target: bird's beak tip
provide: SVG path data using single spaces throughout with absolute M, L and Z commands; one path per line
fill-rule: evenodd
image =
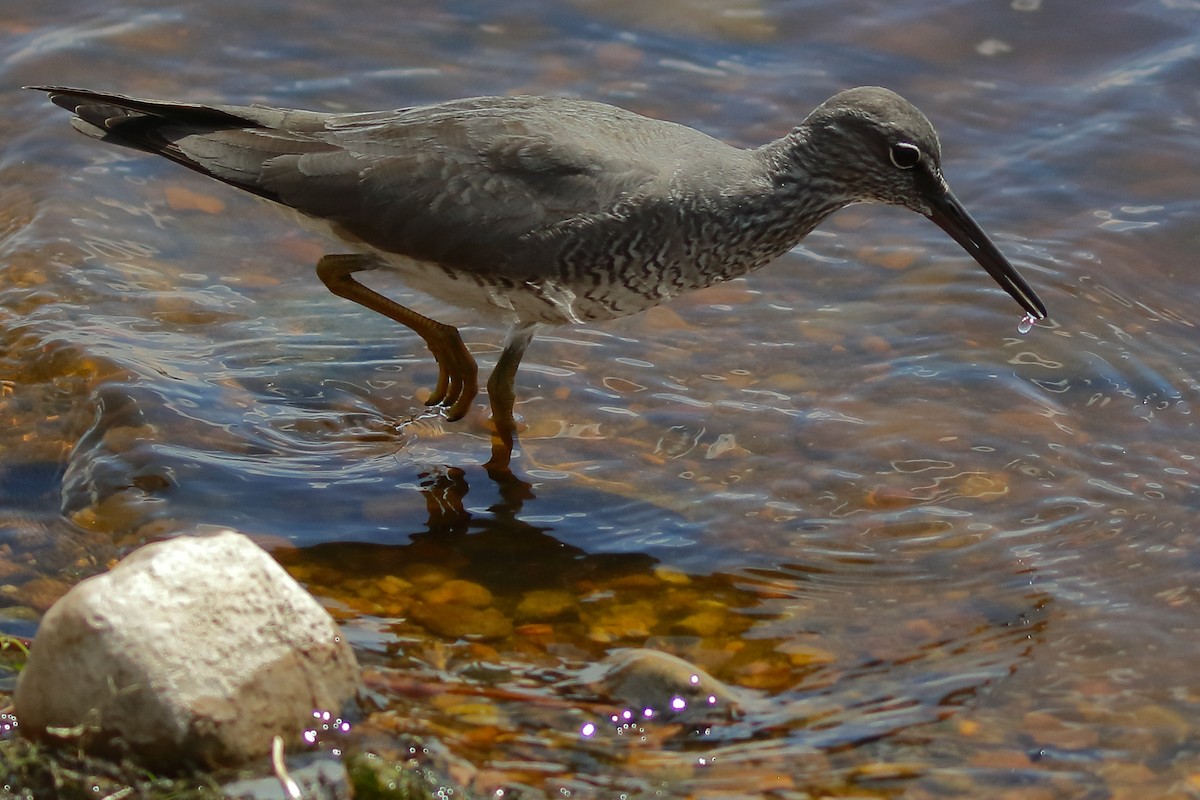
M 1035 321 L 1048 318 L 1048 313 L 1040 298 L 955 198 L 948 189 L 931 197 L 930 210 L 925 216 L 940 227 L 959 243 L 1025 311 L 1028 317 Z

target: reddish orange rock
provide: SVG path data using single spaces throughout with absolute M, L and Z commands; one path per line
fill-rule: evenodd
M 175 211 L 198 211 L 210 214 L 219 214 L 225 210 L 225 203 L 217 197 L 180 186 L 173 185 L 167 187 L 164 193 L 168 206 Z

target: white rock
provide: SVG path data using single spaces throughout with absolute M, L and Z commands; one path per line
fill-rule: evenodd
M 108 573 L 82 581 L 55 604 L 44 617 L 15 690 L 15 711 L 26 735 L 44 735 L 46 729 L 86 728 L 83 744 L 105 752 L 123 747 L 146 764 L 162 769 L 187 763 L 210 765 L 238 763 L 268 753 L 274 734 L 295 741 L 316 710 L 339 711 L 357 692 L 360 680 L 357 661 L 329 614 L 264 551 L 240 533 L 225 531 L 212 534 L 180 537 L 146 546 L 129 555 Z

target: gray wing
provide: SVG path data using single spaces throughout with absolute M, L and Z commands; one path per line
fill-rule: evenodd
M 595 131 L 577 129 L 560 118 L 512 105 L 498 107 L 490 105 L 473 107 L 464 103 L 381 114 L 329 117 L 319 137 L 330 149 L 295 153 L 274 158 L 264 167 L 259 182 L 287 205 L 335 222 L 342 231 L 379 249 L 468 268 L 496 260 L 498 255 L 517 260 L 535 245 L 533 233 L 612 212 L 660 181 L 662 173 L 636 151 L 616 152 Z
M 554 98 L 475 98 L 432 106 L 362 114 L 329 114 L 254 106 L 199 105 L 150 101 L 72 89 L 37 87 L 49 92 L 53 102 L 76 113 L 75 127 L 88 135 L 164 156 L 197 171 L 333 223 L 338 232 L 383 250 L 454 266 L 478 268 L 502 255 L 511 261 L 533 246 L 538 232 L 613 213 L 636 196 L 671 181 L 670 165 L 679 158 L 678 141 L 670 141 L 673 157 L 663 151 L 666 127 L 718 144 L 695 131 L 600 104 Z

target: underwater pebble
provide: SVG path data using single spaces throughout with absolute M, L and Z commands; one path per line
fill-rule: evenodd
M 718 604 L 714 604 L 715 607 L 703 609 L 687 616 L 674 623 L 673 627 L 680 632 L 701 636 L 713 636 L 722 631 L 729 617 L 728 611 Z
M 699 667 L 679 657 L 654 649 L 633 648 L 615 651 L 604 658 L 596 668 L 582 677 L 600 693 L 618 702 L 643 711 L 647 709 L 671 719 L 693 720 L 735 716 L 740 714 L 748 699 Z
M 414 606 L 409 613 L 410 618 L 436 635 L 451 639 L 498 639 L 508 637 L 513 631 L 512 622 L 499 610 L 492 608 L 476 608 L 462 604 L 430 604 L 426 603 Z
M 110 531 L 129 530 L 146 524 L 147 518 L 152 512 L 160 510 L 161 503 L 136 487 L 115 492 L 97 503 L 80 509 L 70 515 L 71 521 L 84 529 L 96 531 Z
M 449 569 L 441 565 L 426 563 L 415 563 L 406 566 L 402 572 L 402 577 L 419 588 L 428 588 L 440 585 L 455 578 L 454 573 Z
M 1031 765 L 1029 754 L 1022 750 L 1003 748 L 977 752 L 971 756 L 968 762 L 972 767 L 993 770 L 1021 770 L 1028 769 Z
M 70 590 L 71 585 L 64 581 L 48 577 L 35 577 L 19 587 L 14 594 L 16 599 L 20 602 L 42 612 L 46 611 Z
M 1073 723 L 1062 719 L 1050 713 L 1042 711 L 1031 711 L 1026 714 L 1023 720 L 1023 727 L 1032 737 L 1037 744 L 1061 749 L 1074 750 L 1097 747 L 1099 741 L 1099 734 L 1096 729 L 1081 723 Z
M 517 607 L 515 615 L 518 620 L 530 622 L 541 622 L 578 617 L 578 601 L 573 593 L 562 590 L 534 590 L 524 594 Z
M 851 779 L 859 781 L 882 781 L 905 780 L 916 778 L 926 773 L 928 766 L 923 764 L 913 763 L 868 763 L 856 766 L 850 771 Z
M 487 588 L 477 583 L 461 579 L 453 579 L 434 587 L 420 592 L 419 596 L 423 601 L 433 604 L 461 604 L 476 608 L 482 608 L 491 605 L 493 601 L 493 595 Z
M 168 205 L 172 210 L 181 211 L 199 211 L 210 214 L 219 214 L 225 210 L 225 203 L 217 197 L 177 185 L 166 186 L 164 193 Z
M 633 602 L 612 604 L 598 609 L 588 609 L 586 616 L 589 624 L 587 637 L 599 642 L 608 642 L 627 638 L 644 640 L 649 635 L 658 621 L 658 613 L 655 605 L 647 601 L 631 601 Z
M 138 445 L 147 442 L 153 442 L 162 440 L 162 434 L 158 427 L 153 425 L 145 425 L 131 426 L 123 425 L 106 430 L 102 438 L 104 448 L 116 454 L 128 452 Z
M 802 646 L 789 643 L 785 643 L 780 649 L 785 653 L 789 661 L 793 666 L 802 667 L 818 664 L 830 664 L 836 661 L 835 654 L 823 648 Z

